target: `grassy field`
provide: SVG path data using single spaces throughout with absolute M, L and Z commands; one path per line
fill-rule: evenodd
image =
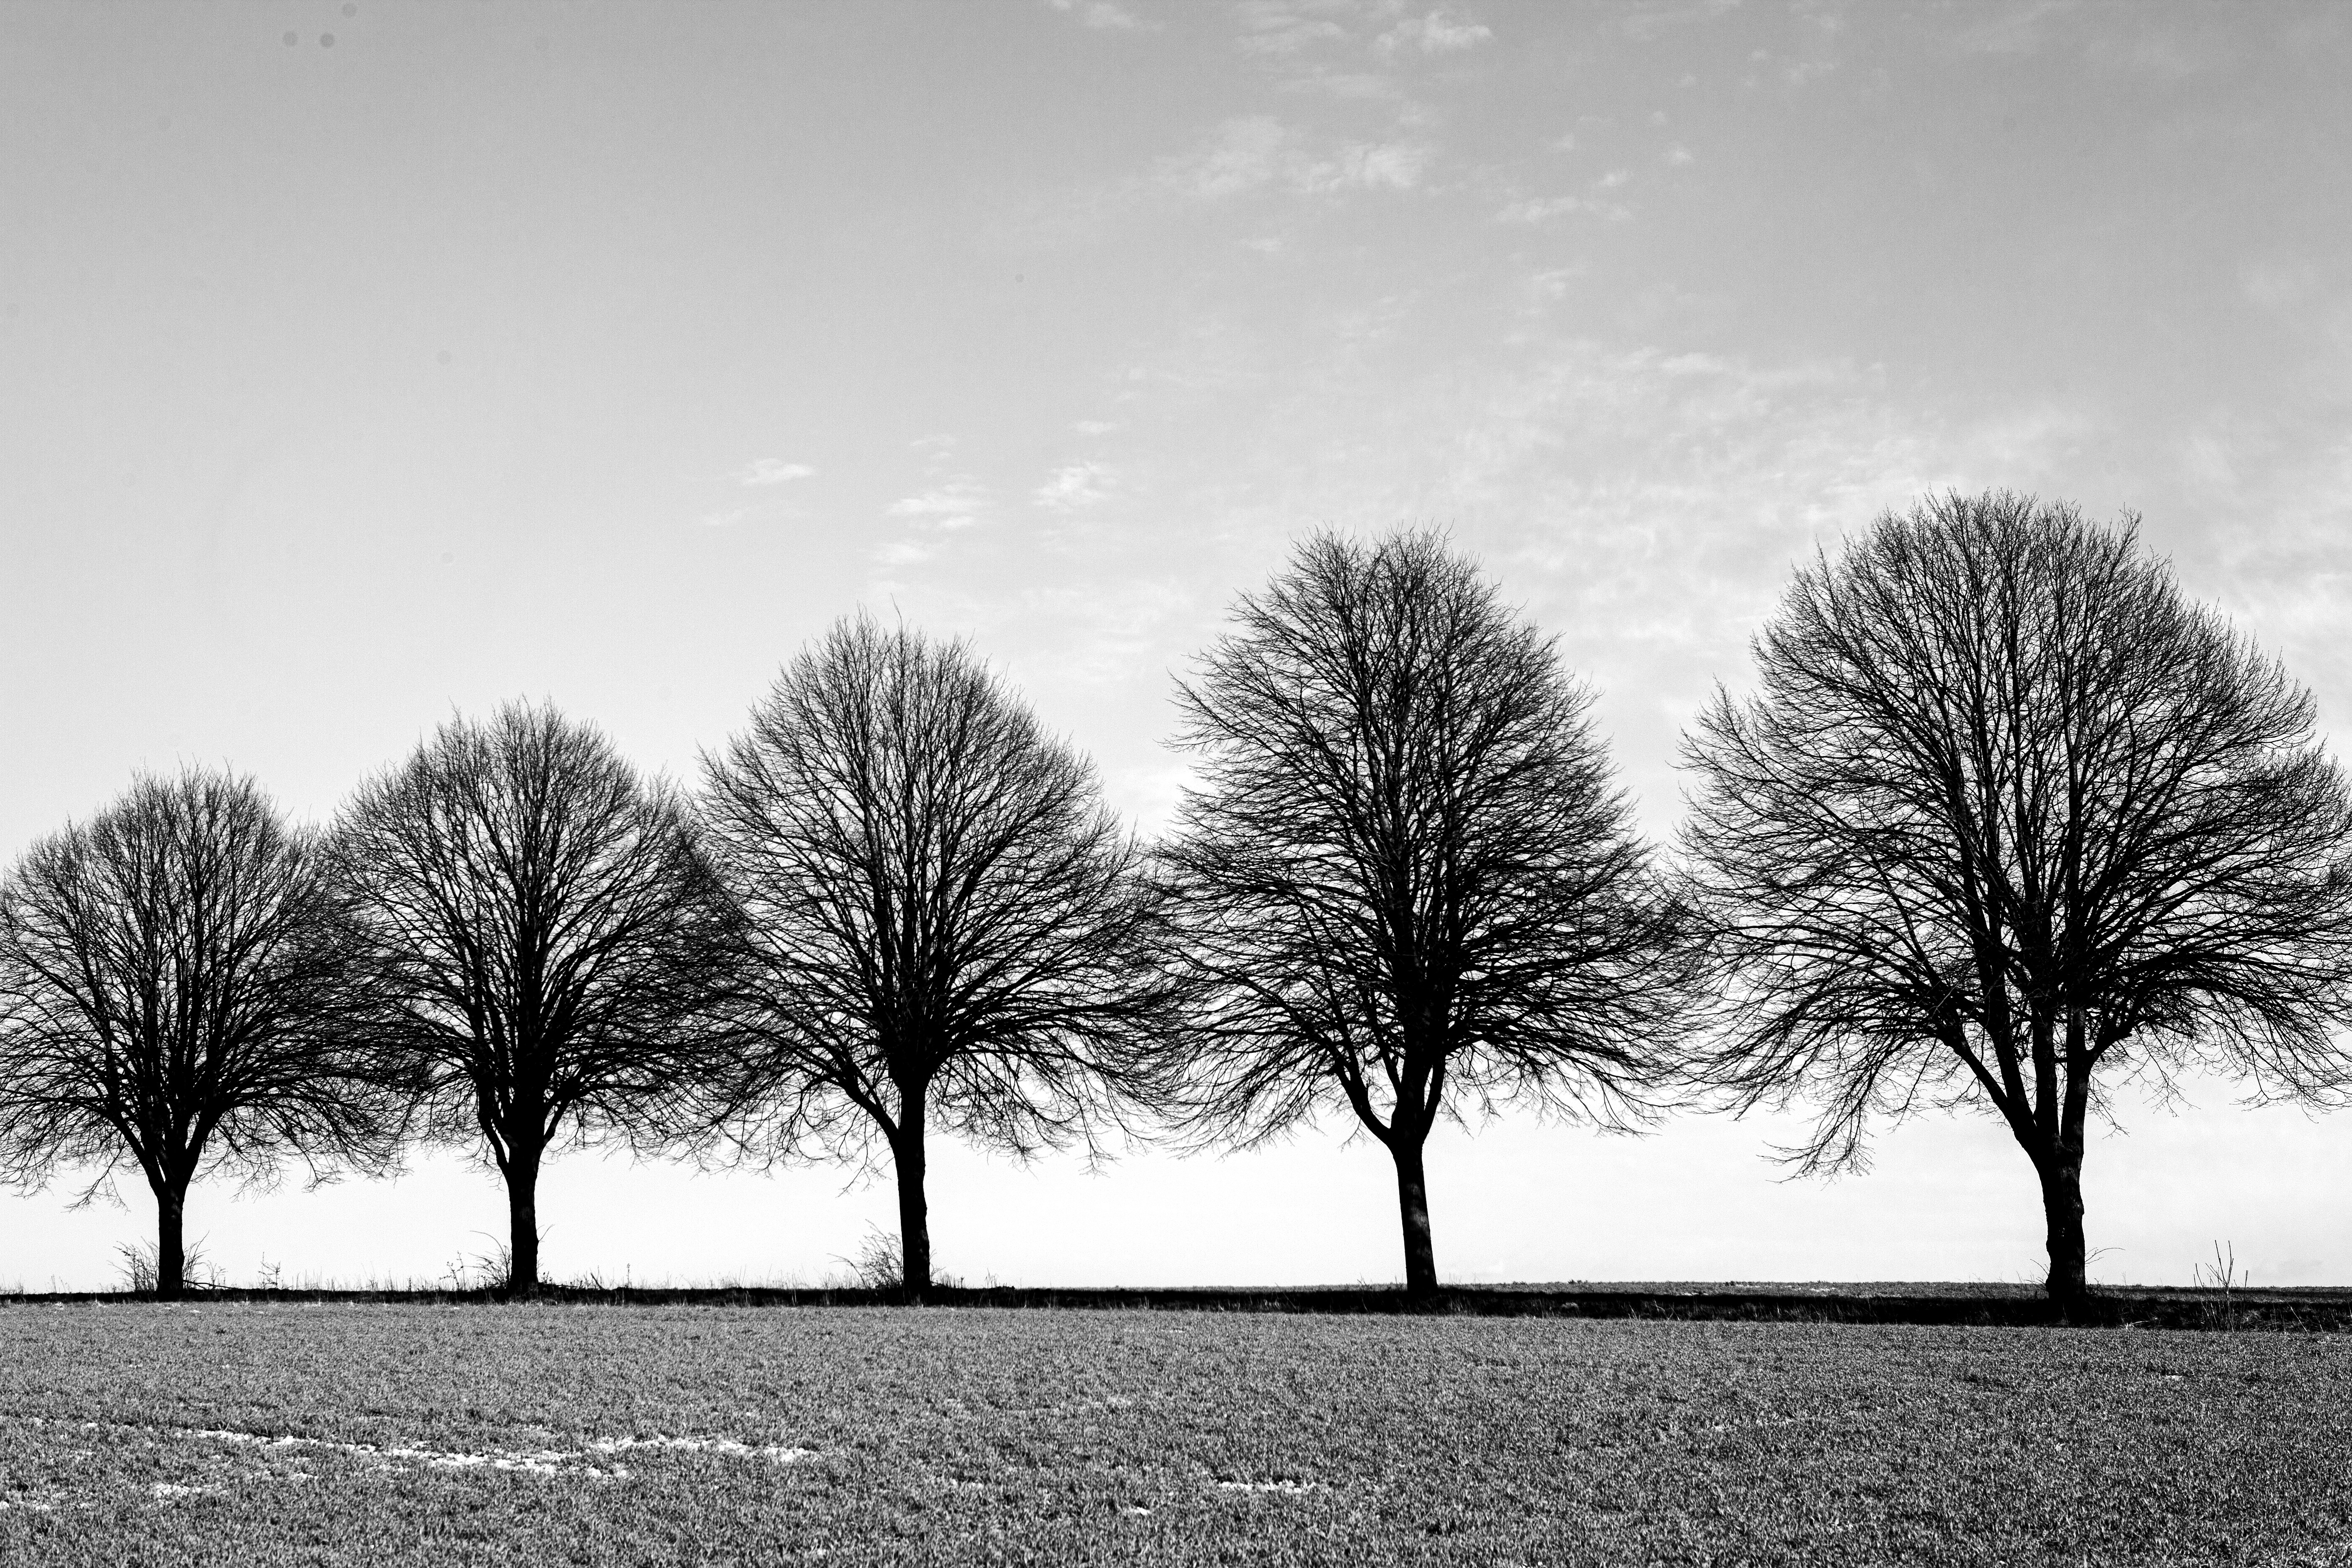
M 948 1561 L 1959 1563 L 2205 1562 L 2352 1563 L 2352 1341 L 2336 1335 L 1311 1314 L 568 1306 L 253 1305 L 0 1307 L 0 1563 L 716 1563 Z

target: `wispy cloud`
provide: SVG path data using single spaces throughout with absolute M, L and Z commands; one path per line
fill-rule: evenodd
M 2038 51 L 2046 41 L 2042 25 L 2054 18 L 2063 18 L 2071 8 L 2070 0 L 2026 0 L 2021 4 L 1978 7 L 1969 25 L 1961 31 L 1957 41 L 1965 52 L 1992 54 L 2031 54 Z
M 1381 189 L 1410 190 L 1420 184 L 1433 157 L 1433 149 L 1423 143 L 1405 142 L 1348 144 L 1328 157 L 1308 162 L 1292 172 L 1294 188 L 1310 194 Z
M 1246 116 L 1225 121 L 1203 147 L 1161 164 L 1162 182 L 1188 195 L 1205 199 L 1215 199 L 1261 188 L 1276 180 L 1288 153 L 1291 132 L 1272 116 Z
M 1638 5 L 1623 15 L 1620 25 L 1626 35 L 1639 41 L 1648 42 L 1677 27 L 1712 21 L 1738 8 L 1739 0 L 1668 0 L 1664 4 Z
M 1426 54 L 1451 53 L 1468 49 L 1491 40 L 1494 35 L 1488 26 L 1457 16 L 1443 8 L 1402 21 L 1376 38 L 1375 47 L 1384 55 L 1415 47 Z
M 1607 173 L 1591 184 L 1590 195 L 1563 195 L 1523 197 L 1509 202 L 1495 215 L 1498 222 L 1540 226 L 1578 213 L 1617 223 L 1631 218 L 1631 210 L 1621 202 L 1607 195 L 1630 184 L 1631 174 L 1622 169 Z
M 986 488 L 970 475 L 960 475 L 896 501 L 887 509 L 887 515 L 913 521 L 934 530 L 950 531 L 971 527 L 982 520 L 990 500 Z
M 884 515 L 901 523 L 904 531 L 878 545 L 874 558 L 884 566 L 899 567 L 921 563 L 940 554 L 949 538 L 986 521 L 992 503 L 988 489 L 971 474 L 957 473 L 944 478 L 888 505 Z M 915 445 L 931 456 L 935 464 L 944 462 L 955 445 L 951 437 L 933 437 Z
M 1108 465 L 1091 460 L 1060 466 L 1033 495 L 1037 503 L 1055 510 L 1066 512 L 1090 507 L 1108 498 L 1117 484 L 1116 472 Z
M 1355 7 L 1346 0 L 1244 0 L 1237 12 L 1242 26 L 1241 48 L 1246 53 L 1263 56 L 1288 56 L 1315 45 L 1346 39 L 1349 31 L 1338 18 L 1352 16 Z
M 1146 20 L 1135 11 L 1112 0 L 1045 0 L 1053 10 L 1071 16 L 1087 27 L 1103 30 L 1132 30 L 1148 26 Z
M 753 461 L 735 476 L 738 482 L 745 487 L 764 487 L 785 483 L 814 476 L 817 470 L 810 465 L 768 458 L 763 458 Z
M 818 471 L 811 465 L 764 457 L 754 460 L 728 477 L 734 484 L 746 489 L 764 489 L 813 477 Z M 718 529 L 732 528 L 754 516 L 793 510 L 780 499 L 765 499 L 754 504 L 719 507 L 698 518 L 701 526 Z
M 924 563 L 936 556 L 939 552 L 936 542 L 919 539 L 903 538 L 884 542 L 875 552 L 875 560 L 884 566 L 898 567 Z
M 1496 214 L 1497 220 L 1506 223 L 1535 225 L 1541 224 L 1590 208 L 1591 205 L 1582 198 L 1567 195 L 1522 199 L 1510 203 Z
M 1357 191 L 1409 190 L 1420 184 L 1433 158 L 1433 148 L 1419 141 L 1354 142 L 1318 148 L 1308 145 L 1300 134 L 1274 117 L 1262 115 L 1234 118 L 1222 124 L 1202 147 L 1161 163 L 1160 183 L 1194 199 L 1217 200 L 1273 188 L 1307 195 L 1330 195 Z

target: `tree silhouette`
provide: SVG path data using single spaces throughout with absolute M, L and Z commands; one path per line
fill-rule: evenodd
M 184 1290 L 185 1198 L 199 1174 L 226 1171 L 266 1180 L 286 1155 L 302 1159 L 318 1177 L 327 1163 L 385 1163 L 394 1147 L 393 1109 L 365 1083 L 364 1062 L 351 1050 L 342 920 L 312 834 L 288 827 L 249 777 L 191 769 L 173 778 L 141 777 L 115 805 L 32 846 L 0 886 L 0 1177 L 26 1189 L 44 1184 L 59 1164 L 95 1166 L 94 1194 L 123 1163 L 137 1167 L 157 1201 L 156 1293 L 169 1300 Z
M 1170 985 L 1154 969 L 1154 916 L 1136 843 L 1104 806 L 1090 763 L 1049 734 L 962 642 L 935 643 L 862 616 L 842 621 L 788 664 L 744 732 L 706 763 L 705 812 L 717 860 L 743 913 L 760 978 L 750 1026 L 763 1044 L 747 1054 L 729 1116 L 742 1144 L 781 1155 L 816 1149 L 870 1161 L 887 1148 L 898 1179 L 903 1286 L 918 1300 L 931 1285 L 925 1138 L 933 1125 L 1023 1156 L 1076 1138 L 1091 1148 L 1128 1097 L 1150 1098 L 1147 1038 L 1167 1011 Z
M 1184 1123 L 1206 1138 L 1248 1145 L 1341 1107 L 1391 1152 L 1397 1174 L 1408 1289 L 1436 1288 L 1423 1147 L 1440 1117 L 1519 1102 L 1619 1126 L 1639 1113 L 1659 1060 L 1648 1043 L 1678 1006 L 1681 972 L 1675 912 L 1657 889 L 1590 718 L 1590 694 L 1561 670 L 1553 642 L 1507 612 L 1473 564 L 1427 532 L 1399 532 L 1368 546 L 1328 532 L 1307 539 L 1265 594 L 1238 600 L 1231 630 L 1179 689 L 1182 746 L 1199 759 L 1199 779 L 1163 859 L 1193 1005 L 1181 1046 Z
M 479 1147 L 505 1180 L 510 1216 L 509 1289 L 526 1293 L 539 1285 L 538 1179 L 545 1154 L 563 1142 L 614 1135 L 654 1146 L 679 1131 L 677 1107 L 702 1090 L 725 1037 L 719 1009 L 733 979 L 734 921 L 682 803 L 667 785 L 644 782 L 596 729 L 565 720 L 551 706 L 504 706 L 485 724 L 453 719 L 404 763 L 363 785 L 341 815 L 331 840 L 336 868 L 354 908 L 370 980 L 372 1035 L 416 1108 L 425 1137 Z
M 1743 702 L 1719 689 L 1685 748 L 1701 786 L 1685 833 L 1724 990 L 1723 1032 L 1693 1063 L 1742 1109 L 1802 1095 L 1822 1108 L 1811 1138 L 1790 1156 L 1806 1170 L 1860 1164 L 1869 1115 L 1971 1103 L 1999 1114 L 2035 1166 L 2044 1200 L 2052 1298 L 2072 1303 L 2086 1289 L 2081 1173 L 2087 1121 L 2116 1075 L 2137 1070 L 2165 1088 L 2189 1065 L 2248 1073 L 2273 1091 L 2309 1097 L 2345 1082 L 2347 1064 L 2331 1035 L 2352 998 L 2352 807 L 2342 774 L 2315 741 L 2311 697 L 2212 612 L 2183 601 L 2168 570 L 2139 549 L 2134 521 L 2092 527 L 2070 506 L 1991 492 L 1926 501 L 1802 568 L 1755 645 L 1760 689 Z

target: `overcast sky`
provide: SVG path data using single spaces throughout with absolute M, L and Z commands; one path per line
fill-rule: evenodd
M 1165 747 L 1171 677 L 1308 527 L 1445 526 L 1585 674 L 1646 830 L 1665 838 L 1681 810 L 1674 741 L 1714 682 L 1748 683 L 1747 641 L 1801 556 L 1930 489 L 2009 487 L 2143 516 L 2146 541 L 2313 686 L 2335 736 L 2352 709 L 2352 11 L 2337 5 L 1399 5 L 1378 0 L 603 5 L 465 2 L 102 6 L 21 1 L 0 11 L 1 856 L 110 801 L 138 770 L 229 763 L 314 820 L 441 719 L 528 694 L 601 724 L 643 765 L 689 779 L 803 641 L 857 605 L 977 640 L 1148 831 L 1166 823 L 1184 771 Z M 1440 1137 L 1429 1163 L 1439 1268 L 1451 1279 L 2040 1279 L 2042 1220 L 2026 1158 L 1987 1121 L 1934 1121 L 1883 1138 L 1868 1175 L 1787 1184 L 1760 1156 L 1788 1125 L 1688 1117 L 1636 1142 L 1522 1119 Z M 930 1188 L 940 1266 L 975 1283 L 1344 1282 L 1402 1275 L 1386 1154 L 1334 1125 L 1248 1158 L 1008 1163 L 941 1150 Z M 2352 1120 L 2241 1108 L 2230 1085 L 2199 1085 L 2185 1108 L 2126 1106 L 2085 1173 L 2095 1279 L 2180 1282 L 2219 1238 L 2264 1283 L 2352 1282 Z M 551 1277 L 819 1279 L 893 1203 L 840 1170 L 705 1176 L 586 1154 L 554 1163 L 541 1191 Z M 505 1212 L 492 1175 L 433 1155 L 398 1183 L 194 1195 L 189 1228 L 230 1277 L 425 1278 L 490 1247 Z M 149 1196 L 73 1211 L 65 1183 L 0 1205 L 0 1286 L 109 1283 L 117 1243 L 152 1236 Z

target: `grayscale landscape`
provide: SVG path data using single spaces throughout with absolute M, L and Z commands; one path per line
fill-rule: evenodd
M 2352 776 L 2339 756 L 2352 677 L 2352 11 L 2314 4 L 1013 0 L 845 3 L 274 0 L 231 8 L 30 0 L 0 13 L 0 1564 L 583 1563 L 2338 1563 L 2352 1560 Z

